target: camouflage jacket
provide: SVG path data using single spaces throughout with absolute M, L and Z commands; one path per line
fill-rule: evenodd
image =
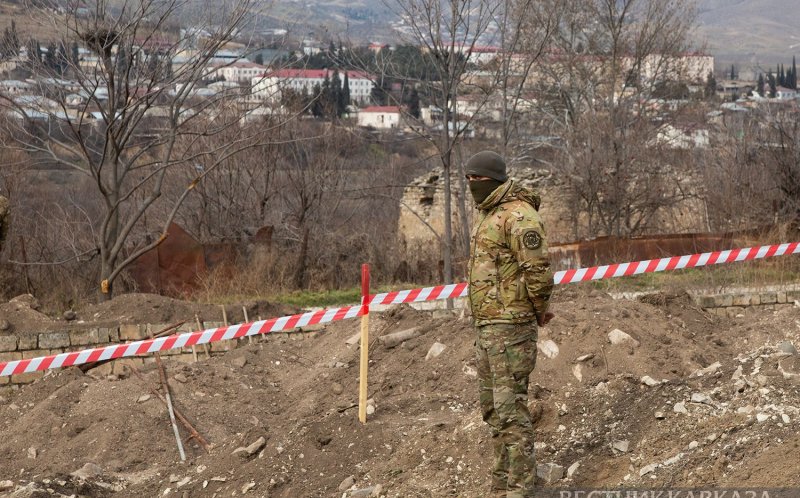
M 475 325 L 479 326 L 496 323 L 523 323 L 536 321 L 536 316 L 544 314 L 547 309 L 553 285 L 553 278 L 547 253 L 544 227 L 538 212 L 540 201 L 539 195 L 509 180 L 495 190 L 478 206 L 479 214 L 472 235 L 469 275 L 469 297 Z

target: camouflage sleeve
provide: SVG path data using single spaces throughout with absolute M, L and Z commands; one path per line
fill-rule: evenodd
M 506 231 L 508 244 L 519 265 L 529 297 L 532 302 L 537 315 L 541 317 L 547 311 L 553 287 L 553 275 L 548 254 L 545 229 L 538 213 L 530 204 L 522 208 L 512 210 L 506 224 Z

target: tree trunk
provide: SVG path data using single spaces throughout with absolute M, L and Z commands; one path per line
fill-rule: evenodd
M 304 289 L 306 281 L 306 265 L 309 242 L 309 228 L 304 228 L 300 251 L 298 257 L 297 269 L 295 275 L 295 287 L 298 289 Z

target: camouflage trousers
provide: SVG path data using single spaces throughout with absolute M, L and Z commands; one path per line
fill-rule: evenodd
M 477 337 L 476 346 L 480 404 L 484 421 L 491 427 L 494 456 L 494 465 L 492 471 L 492 488 L 496 491 L 506 491 L 507 498 L 526 498 L 533 497 L 536 469 L 534 453 L 534 435 L 531 417 L 528 407 L 528 394 L 529 376 L 535 367 L 537 350 L 536 344 L 538 332 L 535 322 L 522 324 L 493 324 L 477 327 Z

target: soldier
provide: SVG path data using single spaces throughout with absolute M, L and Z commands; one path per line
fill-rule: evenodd
M 544 228 L 538 212 L 540 199 L 537 194 L 508 179 L 505 162 L 502 157 L 492 151 L 483 151 L 470 158 L 465 166 L 465 173 L 479 212 L 472 235 L 469 274 L 469 297 L 473 318 L 477 331 L 476 349 L 478 366 L 479 396 L 483 419 L 491 428 L 494 453 L 494 464 L 492 472 L 492 490 L 495 496 L 514 498 L 532 497 L 536 472 L 533 428 L 527 401 L 529 377 L 536 363 L 538 326 L 544 326 L 555 316 L 547 310 L 553 284 L 553 277 L 548 259 Z

